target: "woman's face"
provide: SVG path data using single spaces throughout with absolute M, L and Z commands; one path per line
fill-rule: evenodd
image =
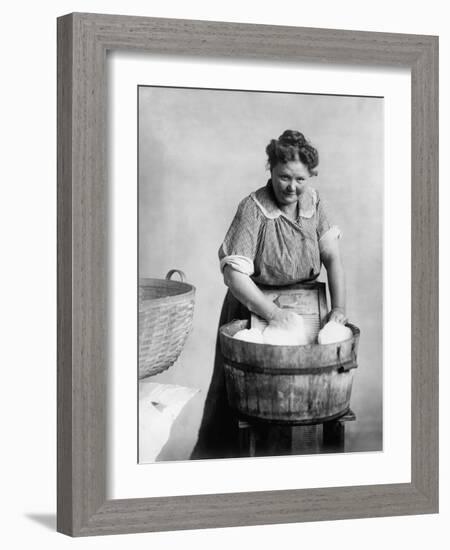
M 272 184 L 275 196 L 280 207 L 292 205 L 297 203 L 299 197 L 304 190 L 306 185 L 306 181 L 311 177 L 308 167 L 299 160 L 284 162 L 275 165 L 271 172 Z

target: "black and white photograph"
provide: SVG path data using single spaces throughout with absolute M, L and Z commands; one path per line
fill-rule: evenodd
M 138 90 L 138 390 L 138 463 L 333 453 L 375 452 L 383 450 L 383 260 L 384 142 L 384 97 L 275 92 L 269 90 L 206 89 L 139 85 Z

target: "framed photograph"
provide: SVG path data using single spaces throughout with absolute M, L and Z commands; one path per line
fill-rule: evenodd
M 438 510 L 438 217 L 438 37 L 74 13 L 58 19 L 58 531 L 75 536 L 431 513 Z
M 207 459 L 346 451 L 382 451 L 382 330 L 384 142 L 384 97 L 174 87 L 141 85 L 138 89 L 139 275 L 141 293 L 139 319 L 139 463 L 170 460 Z M 237 310 L 232 291 L 227 295 L 219 265 L 235 265 L 286 312 L 298 311 L 304 325 L 304 343 L 315 347 L 298 347 L 291 362 L 302 366 L 297 374 L 278 357 L 271 359 L 280 371 L 271 372 L 270 353 L 293 353 L 292 349 L 271 348 L 270 333 L 279 328 L 253 329 L 253 334 L 265 337 L 264 345 L 239 343 L 224 356 L 220 346 L 235 345 L 224 333 L 216 351 L 217 323 L 223 326 L 235 320 L 264 323 L 262 317 Z M 316 347 L 319 329 L 325 325 L 328 313 L 325 285 L 328 273 L 319 257 L 326 256 L 327 240 L 330 247 L 339 247 L 345 271 L 347 298 L 334 296 L 351 320 L 354 333 L 346 326 L 350 341 L 346 348 Z M 272 191 L 288 177 L 267 165 L 267 147 L 270 154 L 310 154 L 313 166 L 299 175 L 301 183 L 280 203 Z M 161 279 L 175 267 L 187 274 L 196 289 Z M 178 294 L 172 311 L 160 304 L 162 287 L 185 293 L 184 304 Z M 297 190 L 302 202 L 298 219 L 287 218 L 283 207 L 298 203 Z M 170 344 L 181 331 L 186 340 L 176 359 Z M 341 431 L 341 440 L 320 442 L 330 431 Z M 124 159 L 125 142 L 115 148 L 112 157 Z M 250 354 L 246 360 L 230 357 L 229 352 Z M 248 247 L 247 237 L 256 234 L 254 249 Z M 332 324 L 319 336 L 322 343 L 327 330 L 344 327 Z M 335 376 L 346 360 L 351 368 Z M 126 62 L 115 57 L 116 70 Z M 358 352 L 359 328 L 364 335 Z M 234 405 L 228 407 L 227 388 Z M 350 355 L 338 358 L 337 349 Z M 304 134 L 315 137 L 312 146 Z M 353 372 L 359 360 L 364 368 Z M 296 250 L 292 258 L 285 250 Z M 248 263 L 253 273 L 245 274 Z M 225 309 L 219 322 L 223 300 Z M 295 165 L 280 163 L 286 169 Z M 173 314 L 180 323 L 170 321 Z M 128 101 L 116 99 L 121 106 Z

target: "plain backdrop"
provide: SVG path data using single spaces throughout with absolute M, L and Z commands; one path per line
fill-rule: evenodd
M 212 373 L 219 315 L 226 289 L 219 269 L 218 250 L 239 203 L 243 198 L 265 184 L 270 174 L 266 167 L 266 145 L 288 128 L 300 130 L 319 151 L 318 175 L 308 181 L 319 193 L 330 223 L 338 225 L 342 233 L 341 250 L 346 276 L 348 317 L 361 331 L 358 359 L 360 368 L 355 373 L 351 404 L 358 420 L 346 426 L 346 451 L 379 451 L 382 447 L 382 272 L 384 145 L 384 102 L 383 98 L 178 88 L 140 86 L 139 92 L 139 277 L 163 278 L 170 269 L 177 268 L 186 273 L 187 281 L 196 287 L 193 327 L 183 351 L 174 366 L 147 381 L 179 384 L 201 389 L 174 423 L 170 439 L 157 460 L 187 460 L 195 443 L 204 403 Z M 140 438 L 152 438 L 152 431 L 141 432 Z M 320 279 L 326 281 L 326 272 L 323 268 Z
M 347 29 L 440 35 L 441 137 L 441 212 L 442 258 L 441 263 L 442 341 L 449 327 L 446 312 L 448 305 L 449 254 L 448 237 L 450 226 L 447 210 L 449 206 L 449 165 L 447 152 L 450 146 L 448 125 L 450 86 L 450 33 L 445 2 L 431 0 L 425 5 L 415 0 L 407 4 L 381 0 L 374 4 L 345 0 L 338 3 L 318 0 L 312 4 L 295 2 L 259 3 L 249 0 L 214 3 L 199 0 L 155 2 L 111 0 L 106 4 L 97 0 L 36 3 L 19 1 L 4 6 L 2 13 L 2 79 L 1 96 L 2 194 L 0 219 L 2 240 L 1 300 L 2 388 L 0 404 L 2 424 L 1 481 L 2 546 L 6 548 L 37 546 L 47 548 L 120 548 L 126 545 L 131 548 L 223 548 L 251 546 L 263 549 L 283 545 L 321 548 L 370 549 L 388 548 L 400 541 L 405 548 L 447 548 L 450 515 L 449 474 L 450 451 L 448 427 L 449 407 L 446 395 L 450 377 L 443 359 L 441 370 L 441 511 L 439 515 L 373 519 L 152 534 L 144 534 L 72 540 L 55 532 L 56 486 L 56 108 L 56 17 L 72 11 L 81 11 Z

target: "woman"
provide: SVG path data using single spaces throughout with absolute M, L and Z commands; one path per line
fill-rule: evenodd
M 286 130 L 277 140 L 272 139 L 266 149 L 271 176 L 266 185 L 242 200 L 222 245 L 219 250 L 220 267 L 228 290 L 222 310 L 219 326 L 235 319 L 248 319 L 251 311 L 266 320 L 270 325 L 281 326 L 289 324 L 291 313 L 278 307 L 261 292 L 257 285 L 283 286 L 314 280 L 319 276 L 322 262 L 326 267 L 332 307 L 328 320 L 346 323 L 344 273 L 339 252 L 338 240 L 340 233 L 337 227 L 329 224 L 317 191 L 309 185 L 310 178 L 315 175 L 318 162 L 318 152 L 299 131 Z M 214 371 L 206 401 L 198 441 L 190 458 L 215 458 L 239 456 L 237 445 L 238 439 L 236 418 L 228 405 L 224 378 L 223 359 L 217 337 Z

